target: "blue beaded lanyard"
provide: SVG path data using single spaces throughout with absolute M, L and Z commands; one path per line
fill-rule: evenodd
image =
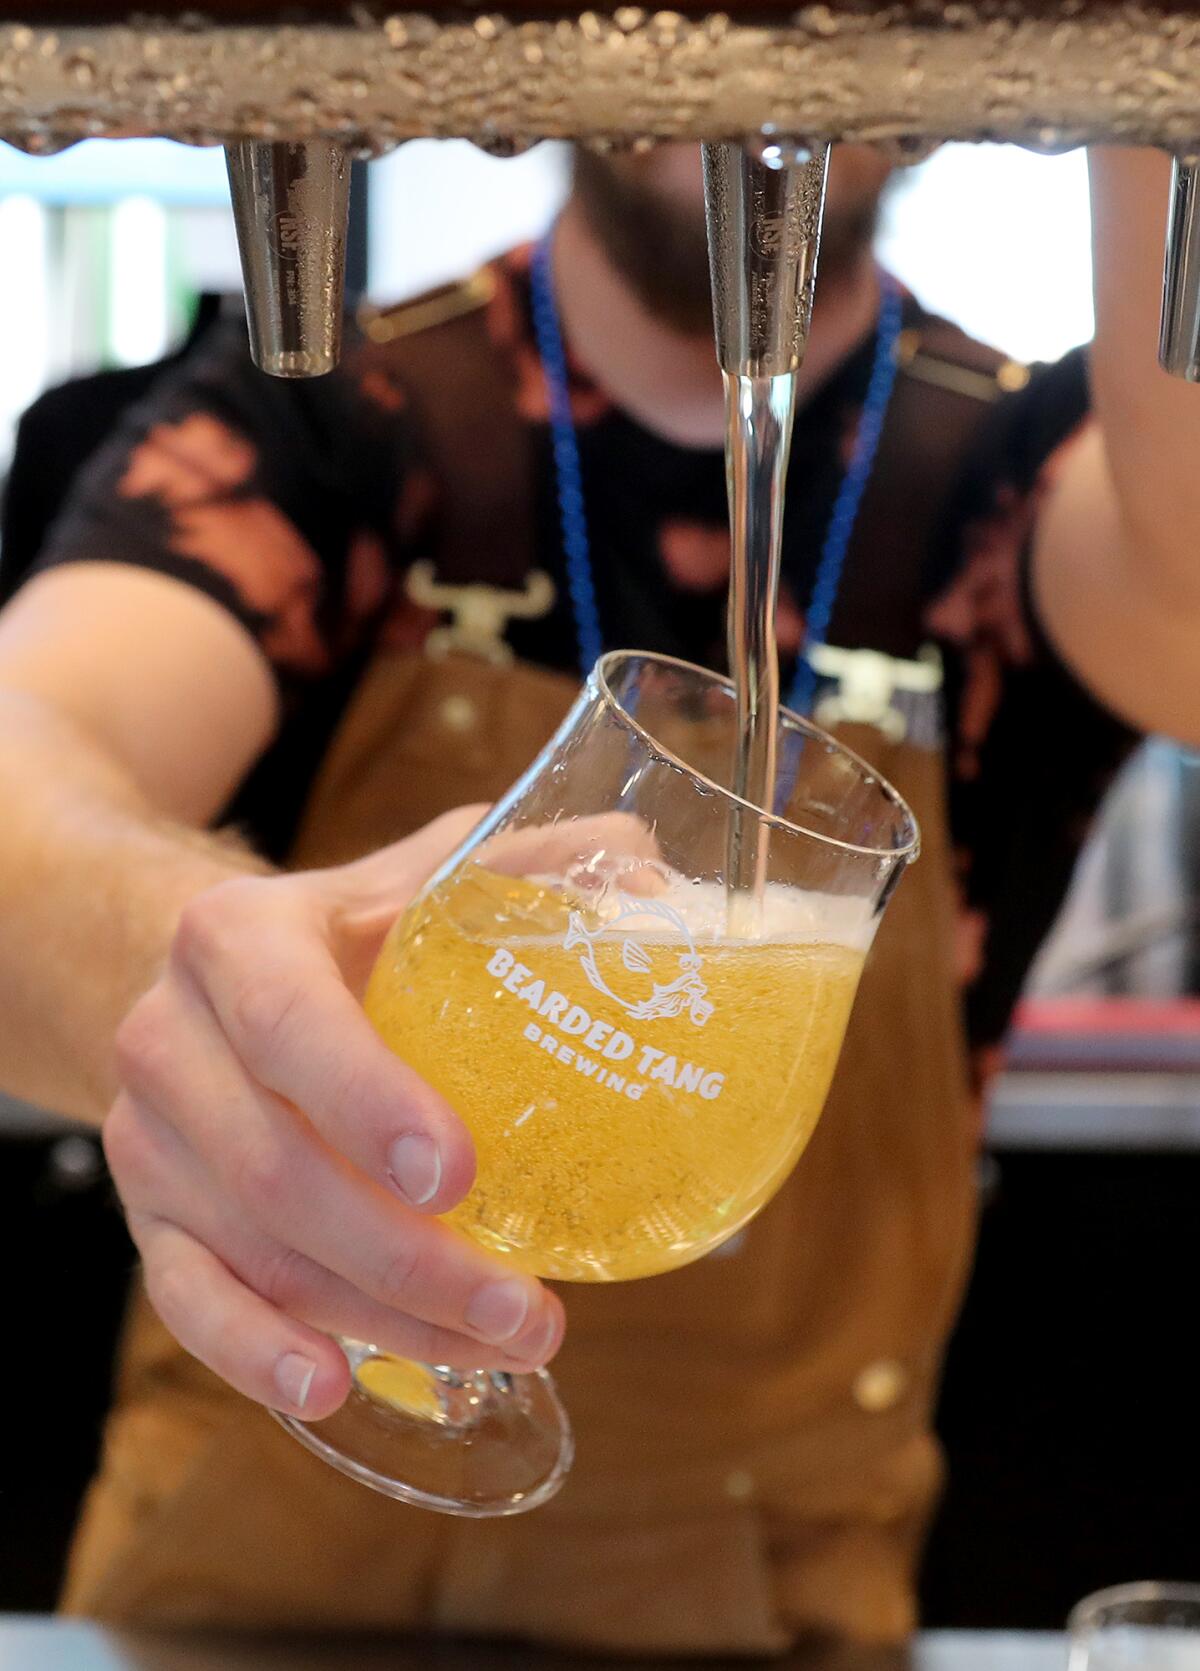
M 531 293 L 534 330 L 547 385 L 560 526 L 581 671 L 585 681 L 603 649 L 582 484 L 582 475 L 577 434 L 570 404 L 569 379 L 565 348 L 554 294 L 552 270 L 552 235 L 547 235 L 534 249 L 531 270 Z
M 566 353 L 554 294 L 552 270 L 552 240 L 550 234 L 535 247 L 531 267 L 531 295 L 534 332 L 547 386 L 560 527 L 581 670 L 585 678 L 603 649 L 583 491 L 578 438 L 571 409 Z M 902 290 L 890 275 L 880 274 L 882 295 L 870 377 L 850 461 L 836 496 L 822 548 L 806 620 L 806 645 L 822 644 L 829 629 L 847 552 L 865 491 L 872 472 L 897 371 L 896 347 L 902 324 Z M 817 678 L 805 651 L 801 653 L 786 704 L 802 714 L 809 709 Z

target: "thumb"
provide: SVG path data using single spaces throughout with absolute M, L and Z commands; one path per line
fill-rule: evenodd
M 430 822 L 416 832 L 351 863 L 311 873 L 311 879 L 337 920 L 338 930 L 355 938 L 383 937 L 394 920 L 444 860 L 451 855 L 490 810 L 487 804 L 474 804 L 453 809 Z

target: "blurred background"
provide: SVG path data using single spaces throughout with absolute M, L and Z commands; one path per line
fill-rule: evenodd
M 1200 770 L 1178 747 L 1153 739 L 1139 751 L 1113 790 L 1054 935 L 1038 963 L 991 1107 L 980 1177 L 982 1236 L 975 1277 L 949 1359 L 939 1424 L 950 1455 L 950 1484 L 925 1567 L 925 1616 L 931 1625 L 1057 1627 L 1074 1597 L 1119 1579 L 1193 1576 L 1200 1566 L 1192 1484 L 1200 1456 L 1194 1413 L 1189 1280 L 1196 1268 L 1196 1188 L 1200 1170 L 1200 852 Z M 241 290 L 222 154 L 155 141 L 87 142 L 56 157 L 31 159 L 0 144 L 0 481 L 21 412 L 44 389 L 85 371 L 154 363 L 184 338 L 202 298 Z M 0 1498 L 0 1610 L 51 1607 L 72 1515 L 95 1455 L 130 1256 L 94 1138 L 0 1099 L 0 1260 L 9 1277 L 10 1373 L 0 1380 L 0 1429 L 10 1440 Z M 1012 148 L 947 146 L 896 183 L 880 235 L 880 258 L 927 306 L 1019 360 L 1054 359 L 1092 334 L 1086 166 L 1082 152 L 1043 157 Z M 547 225 L 564 190 L 568 157 L 552 144 L 503 162 L 459 142 L 416 142 L 358 172 L 349 282 L 376 301 L 396 300 L 461 274 Z

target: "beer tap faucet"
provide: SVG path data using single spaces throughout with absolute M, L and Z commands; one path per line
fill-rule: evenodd
M 332 371 L 339 357 L 344 302 L 346 249 L 351 163 L 345 148 L 322 140 L 301 143 L 241 141 L 225 148 L 244 283 L 251 350 L 256 366 L 279 377 L 311 377 Z
M 718 361 L 726 376 L 769 377 L 796 372 L 802 360 L 809 330 L 828 157 L 828 145 L 811 146 L 775 137 L 770 131 L 743 144 L 716 143 L 703 145 L 707 221 Z
M 1193 382 L 1200 381 L 1200 157 L 1176 156 L 1173 169 L 1166 242 L 1159 348 L 1159 360 L 1164 370 Z

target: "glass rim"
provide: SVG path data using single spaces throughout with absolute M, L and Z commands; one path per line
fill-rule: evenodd
M 1084 1597 L 1072 1607 L 1067 1620 L 1067 1631 L 1074 1636 L 1103 1626 L 1102 1614 L 1107 1609 L 1140 1602 L 1186 1603 L 1200 1608 L 1200 1584 L 1181 1581 L 1142 1580 L 1129 1582 L 1104 1588 Z M 1156 1628 L 1151 1622 L 1145 1628 Z
M 733 693 L 733 681 L 727 676 L 666 653 L 636 650 L 609 650 L 599 657 L 589 678 L 611 711 L 654 751 L 731 804 L 743 807 L 769 826 L 843 852 L 876 859 L 887 858 L 907 862 L 919 855 L 920 829 L 912 809 L 887 778 L 836 737 L 781 703 L 778 714 L 797 730 L 823 742 L 849 760 L 880 789 L 882 796 L 900 810 L 908 828 L 908 840 L 901 846 L 875 846 L 856 843 L 817 831 L 763 808 L 707 776 L 658 740 L 617 697 L 610 681 L 610 671 L 616 664 L 639 660 L 693 675 Z

